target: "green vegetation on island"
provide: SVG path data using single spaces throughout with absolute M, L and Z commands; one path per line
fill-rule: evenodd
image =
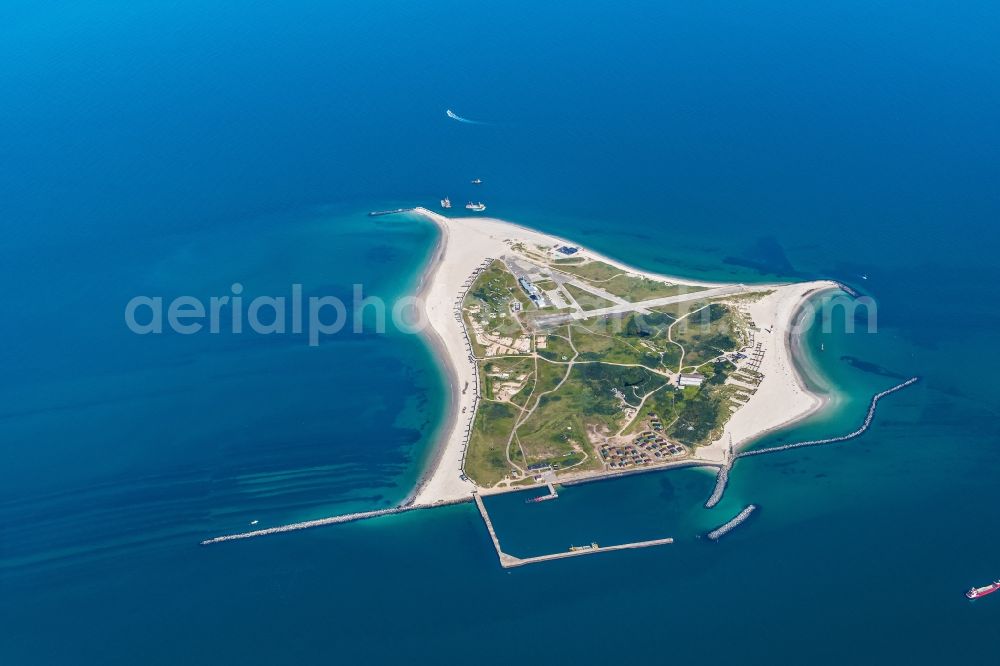
M 612 470 L 667 463 L 690 456 L 695 448 L 716 439 L 733 411 L 747 400 L 759 382 L 748 367 L 738 370 L 730 358 L 748 344 L 751 323 L 736 299 L 689 300 L 650 310 L 631 305 L 649 299 L 693 293 L 702 290 L 635 276 L 603 262 L 554 259 L 540 265 L 541 252 L 508 261 L 495 261 L 477 276 L 464 301 L 463 310 L 480 376 L 480 399 L 472 424 L 466 458 L 465 472 L 479 485 L 522 484 L 546 470 L 559 474 Z M 557 308 L 559 289 L 577 302 Z M 586 314 L 596 308 L 611 308 L 612 314 L 594 317 Z M 597 294 L 612 294 L 617 303 Z

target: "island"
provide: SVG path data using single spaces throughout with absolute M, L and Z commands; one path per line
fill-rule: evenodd
M 484 501 L 484 496 L 546 488 L 525 501 L 534 503 L 559 498 L 557 487 L 685 465 L 714 470 L 717 484 L 704 506 L 715 507 L 722 497 L 732 465 L 737 459 L 847 441 L 862 435 L 871 425 L 880 400 L 919 381 L 915 376 L 874 395 L 861 426 L 843 435 L 750 448 L 762 435 L 802 419 L 822 408 L 827 398 L 809 389 L 797 368 L 793 352 L 809 299 L 824 291 L 844 288 L 832 280 L 752 285 L 699 282 L 639 270 L 574 243 L 499 219 L 480 217 L 450 218 L 421 207 L 378 212 L 416 216 L 432 221 L 441 232 L 418 285 L 415 329 L 424 333 L 446 372 L 450 401 L 433 450 L 416 487 L 397 505 L 212 537 L 200 543 L 210 545 L 469 502 L 476 504 L 502 567 L 509 568 L 573 557 L 674 544 L 673 536 L 631 543 L 575 545 L 560 552 L 522 558 L 504 551 Z M 717 540 L 748 519 L 757 507 L 752 504 L 705 536 Z
M 729 466 L 735 451 L 767 432 L 808 416 L 821 407 L 824 399 L 807 388 L 792 359 L 792 327 L 802 304 L 817 292 L 839 288 L 831 281 L 754 285 L 698 282 L 639 270 L 566 240 L 497 219 L 482 217 L 450 218 L 420 207 L 409 211 L 437 224 L 440 239 L 423 277 L 420 292 L 430 340 L 447 369 L 452 403 L 432 460 L 412 500 L 421 505 L 480 495 L 685 465 Z

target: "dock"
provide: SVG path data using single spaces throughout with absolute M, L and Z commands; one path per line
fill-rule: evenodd
M 600 546 L 530 557 L 522 558 L 506 555 L 507 564 L 502 563 L 503 568 L 512 568 L 536 563 L 612 551 L 643 548 L 671 544 L 675 541 L 672 537 L 659 539 L 608 546 Z
M 502 567 L 507 568 L 518 565 L 513 563 L 519 559 L 503 552 L 496 532 L 484 503 L 480 495 L 477 492 L 474 496 L 475 502 L 488 531 Z
M 493 524 L 481 496 L 477 493 L 474 497 L 477 506 L 485 524 L 497 554 L 501 567 L 507 569 L 543 562 L 613 551 L 643 548 L 672 544 L 675 540 L 669 537 L 665 538 L 607 546 L 594 546 L 537 556 L 521 558 L 505 553 L 502 549 Z
M 548 489 L 548 494 L 527 499 L 525 503 L 537 503 L 557 499 L 559 496 L 553 484 L 550 480 L 546 485 Z

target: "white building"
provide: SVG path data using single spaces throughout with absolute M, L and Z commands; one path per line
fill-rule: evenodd
M 680 387 L 693 386 L 700 386 L 706 378 L 701 373 L 684 373 L 679 376 L 678 383 Z

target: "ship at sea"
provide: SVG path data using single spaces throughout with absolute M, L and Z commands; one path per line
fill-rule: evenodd
M 471 181 L 472 184 L 477 185 L 482 184 L 482 180 L 480 178 L 476 178 Z
M 986 596 L 1000 590 L 1000 581 L 996 581 L 990 585 L 978 588 L 974 587 L 969 590 L 966 594 L 966 597 L 971 600 Z
M 444 197 L 440 202 L 442 208 L 446 209 L 450 209 L 452 206 L 450 199 L 448 197 Z
M 485 210 L 486 206 L 482 202 L 478 202 L 474 203 L 470 202 L 466 204 L 465 208 L 472 211 L 480 212 Z

